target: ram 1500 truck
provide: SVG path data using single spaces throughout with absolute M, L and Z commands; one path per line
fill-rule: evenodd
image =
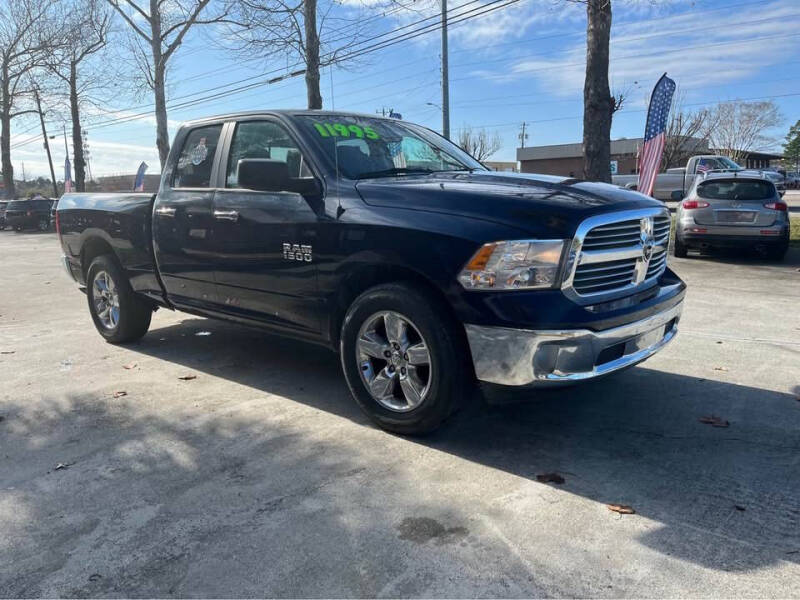
M 785 190 L 784 177 L 775 171 L 762 171 L 745 169 L 727 157 L 718 155 L 700 155 L 689 158 L 685 167 L 670 168 L 656 176 L 653 192 L 653 197 L 660 200 L 682 200 L 698 178 L 706 173 L 721 172 L 734 172 L 746 177 L 764 177 L 770 180 L 776 187 L 782 196 Z M 612 176 L 612 182 L 628 189 L 636 190 L 638 186 L 638 174 L 633 174 Z
M 436 428 L 468 396 L 472 382 L 521 389 L 570 384 L 615 372 L 650 357 L 675 336 L 686 286 L 666 265 L 671 216 L 660 202 L 616 186 L 555 177 L 492 172 L 443 137 L 423 127 L 392 119 L 324 111 L 272 111 L 222 116 L 184 124 L 177 133 L 157 193 L 67 194 L 59 201 L 56 220 L 68 273 L 85 289 L 91 316 L 99 333 L 111 343 L 133 342 L 147 333 L 152 312 L 159 307 L 244 323 L 327 346 L 339 353 L 344 375 L 355 400 L 378 425 L 399 433 L 422 433 Z

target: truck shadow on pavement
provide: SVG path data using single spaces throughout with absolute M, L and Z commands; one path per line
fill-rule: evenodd
M 477 401 L 436 434 L 411 440 L 376 431 L 351 400 L 334 355 L 323 349 L 210 320 L 188 319 L 179 324 L 155 329 L 129 350 L 179 365 L 201 376 L 172 403 L 168 383 L 153 391 L 163 408 L 140 404 L 135 395 L 116 399 L 92 393 L 43 400 L 35 409 L 12 400 L 3 406 L 0 511 L 4 539 L 0 543 L 0 596 L 396 596 L 559 596 L 625 595 L 638 567 L 620 567 L 598 547 L 584 550 L 568 531 L 615 536 L 610 548 L 623 543 L 622 556 L 631 557 L 630 538 L 665 557 L 719 571 L 750 572 L 783 562 L 800 563 L 800 478 L 798 472 L 800 405 L 792 395 L 640 367 L 596 383 L 539 395 L 529 403 L 489 407 Z M 598 589 L 579 571 L 587 562 L 614 582 L 616 592 Z M 558 557 L 529 559 L 543 530 Z M 486 493 L 471 508 L 468 495 L 500 479 L 506 492 Z M 414 463 L 419 454 L 409 444 L 434 449 L 446 456 Z M 637 515 L 616 516 L 601 505 L 608 503 L 632 505 Z M 563 513 L 563 491 L 590 501 Z M 537 483 L 536 476 L 554 471 L 566 478 L 562 485 Z M 697 419 L 712 415 L 731 421 L 729 427 L 706 426 Z M 230 384 L 245 386 L 256 393 L 232 392 L 230 401 L 218 390 Z M 463 489 L 468 502 L 454 503 L 453 490 Z M 481 525 L 489 520 L 506 538 Z M 353 437 L 352 423 L 366 428 Z M 509 482 L 506 473 L 525 480 Z
M 529 401 L 491 407 L 478 397 L 440 431 L 430 436 L 405 440 L 535 481 L 537 475 L 558 471 L 567 481 L 556 487 L 597 502 L 632 505 L 638 514 L 661 524 L 642 537 L 640 542 L 663 553 L 719 570 L 751 569 L 782 560 L 800 562 L 800 481 L 797 458 L 800 447 L 800 403 L 792 395 L 743 385 L 664 372 L 641 366 L 580 387 L 532 393 Z M 350 398 L 336 356 L 324 349 L 209 320 L 187 320 L 178 325 L 152 331 L 134 350 L 341 416 L 368 427 L 373 426 Z M 699 419 L 713 415 L 729 422 L 728 428 L 703 424 Z M 201 329 L 212 335 L 195 337 Z

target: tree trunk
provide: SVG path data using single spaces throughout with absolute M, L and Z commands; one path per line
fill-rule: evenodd
M 6 197 L 12 199 L 15 197 L 15 189 L 13 175 L 13 166 L 11 162 L 10 144 L 11 126 L 11 119 L 10 115 L 11 111 L 8 82 L 8 71 L 4 64 L 3 70 L 2 83 L 2 96 L 0 96 L 0 150 L 3 180 L 5 193 Z
M 167 113 L 165 95 L 165 73 L 166 69 L 161 44 L 162 38 L 160 4 L 157 0 L 151 0 L 151 46 L 153 61 L 153 79 L 157 135 L 156 140 L 162 173 L 165 168 L 170 148 L 170 143 L 167 122 Z
M 609 54 L 609 43 L 612 17 L 611 0 L 587 0 L 587 46 L 584 97 L 583 145 L 584 155 L 584 176 L 587 180 L 596 181 L 611 182 L 610 157 L 610 136 L 614 102 L 611 96 L 608 78 Z
M 322 99 L 320 91 L 320 45 L 317 27 L 317 0 L 304 0 L 305 53 L 306 69 L 305 78 L 307 91 L 308 109 L 322 109 Z
M 77 88 L 77 66 L 75 62 L 71 62 L 70 67 L 70 77 L 69 81 L 70 93 L 70 105 L 72 124 L 73 152 L 75 181 L 75 191 L 80 192 L 85 192 L 85 164 L 82 134 L 79 110 L 79 102 Z

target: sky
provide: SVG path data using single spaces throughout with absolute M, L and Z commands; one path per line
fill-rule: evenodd
M 728 100 L 775 100 L 785 118 L 781 127 L 770 133 L 781 139 L 800 114 L 800 0 L 613 0 L 610 78 L 612 91 L 627 96 L 621 111 L 613 118 L 612 139 L 643 135 L 648 94 L 664 71 L 678 83 L 677 96 L 685 109 L 692 110 Z M 471 19 L 463 18 L 493 0 L 449 0 L 449 40 L 451 136 L 454 140 L 465 125 L 500 135 L 502 147 L 490 160 L 515 160 L 522 122 L 527 123 L 527 146 L 580 142 L 582 135 L 582 93 L 585 64 L 585 6 L 565 0 L 523 0 Z M 295 70 L 295 59 L 254 54 L 247 60 L 221 43 L 226 31 L 220 25 L 203 27 L 191 32 L 177 52 L 169 74 L 168 97 L 170 135 L 182 121 L 233 111 L 305 107 L 306 95 L 302 76 L 187 105 L 187 101 L 243 86 Z M 391 108 L 408 120 L 441 131 L 441 32 L 432 26 L 430 32 L 322 70 L 323 107 L 370 113 Z M 151 98 L 121 92 L 98 108 L 87 109 L 84 120 L 91 152 L 90 167 L 94 176 L 135 172 L 141 160 L 149 163 L 149 173 L 159 172 Z M 395 35 L 421 27 L 412 24 L 436 12 L 428 0 L 404 0 L 406 8 L 376 9 L 371 0 L 341 0 L 325 25 L 329 47 L 355 40 L 368 47 Z M 18 179 L 24 162 L 26 177 L 50 175 L 40 139 L 32 141 L 39 132 L 36 121 L 14 120 L 12 159 Z M 63 178 L 64 149 L 63 136 L 51 142 L 58 180 Z M 48 121 L 49 134 L 61 133 L 63 121 Z M 125 51 L 119 43 L 112 49 L 117 55 Z M 124 122 L 108 122 L 123 117 L 132 118 Z

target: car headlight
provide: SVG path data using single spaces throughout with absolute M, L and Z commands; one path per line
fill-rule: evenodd
M 559 284 L 558 275 L 565 244 L 565 240 L 517 240 L 486 243 L 477 251 L 459 274 L 458 280 L 465 289 L 493 290 L 534 289 L 554 288 Z

